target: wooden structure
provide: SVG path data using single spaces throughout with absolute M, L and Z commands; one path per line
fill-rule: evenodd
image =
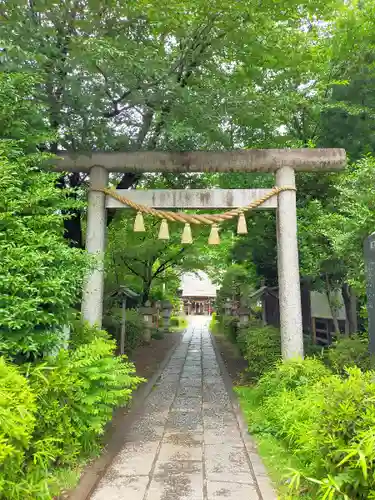
M 313 342 L 319 345 L 330 345 L 335 337 L 335 330 L 332 312 L 331 312 L 326 294 L 315 291 L 310 291 L 307 286 L 301 286 L 301 304 L 303 329 L 304 333 L 310 335 Z M 264 324 L 280 327 L 280 315 L 278 287 L 263 287 L 250 296 L 252 301 L 257 301 L 262 303 L 262 315 Z M 338 320 L 340 331 L 343 334 L 348 331 L 348 321 L 346 315 L 344 303 L 341 293 L 337 293 L 335 298 L 339 305 L 336 315 Z
M 183 303 L 183 310 L 186 315 L 209 315 L 213 312 L 213 308 L 216 297 L 217 288 L 205 273 L 200 271 L 196 273 L 186 273 L 182 276 L 181 287 L 179 295 Z
M 297 237 L 295 171 L 326 171 L 341 170 L 346 165 L 346 155 L 344 149 L 281 149 L 259 150 L 251 149 L 242 151 L 186 152 L 117 152 L 77 154 L 62 151 L 59 158 L 51 160 L 54 169 L 63 172 L 88 172 L 90 176 L 90 188 L 88 196 L 86 247 L 88 252 L 97 256 L 97 264 L 88 277 L 83 293 L 82 310 L 84 319 L 101 327 L 103 309 L 104 263 L 106 220 L 106 209 L 113 203 L 102 190 L 108 186 L 109 172 L 252 172 L 259 171 L 275 173 L 275 186 L 285 189 L 272 199 L 277 210 L 277 232 L 280 320 L 282 351 L 284 359 L 303 355 L 303 339 Z M 232 190 L 221 191 L 220 202 L 202 203 L 205 208 L 240 208 L 242 202 L 236 202 L 236 195 Z M 138 197 L 151 196 L 151 201 L 160 207 L 171 206 L 179 208 L 178 200 L 167 196 L 168 200 L 162 203 L 162 197 L 155 192 L 145 195 L 140 191 L 136 190 L 130 194 L 138 201 Z M 197 199 L 204 202 L 204 196 L 199 195 L 191 197 L 191 190 L 183 208 L 197 208 Z M 258 196 L 250 190 L 244 195 L 248 201 Z M 215 200 L 216 193 L 207 193 L 207 199 Z

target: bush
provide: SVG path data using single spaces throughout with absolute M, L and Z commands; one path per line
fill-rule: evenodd
M 375 372 L 362 373 L 359 368 L 349 368 L 346 379 L 334 375 L 319 387 L 324 396 L 319 405 L 319 420 L 315 422 L 311 435 L 309 453 L 315 470 L 316 478 L 321 481 L 321 491 L 337 491 L 349 498 L 362 499 L 375 498 L 375 377 Z
M 170 326 L 173 328 L 178 328 L 176 329 L 182 330 L 186 329 L 188 326 L 188 321 L 185 317 L 179 316 L 172 316 L 170 319 Z
M 143 339 L 143 336 L 145 325 L 142 317 L 138 311 L 134 309 L 128 309 L 126 312 L 126 324 L 125 347 L 125 351 L 130 354 L 134 349 L 140 345 Z M 121 323 L 122 313 L 121 308 L 112 307 L 103 318 L 103 326 L 117 341 L 118 346 L 120 342 Z
M 0 141 L 0 189 L 2 193 L 0 200 L 0 273 L 2 277 L 0 281 L 0 350 L 20 362 L 28 358 L 39 358 L 58 345 L 62 334 L 62 326 L 70 323 L 70 308 L 74 306 L 80 294 L 88 262 L 84 252 L 70 247 L 64 238 L 63 217 L 62 213 L 69 207 L 67 195 L 63 190 L 56 188 L 56 175 L 40 170 L 41 156 L 25 156 L 18 154 L 16 159 L 15 154 L 10 145 Z
M 134 375 L 134 365 L 127 362 L 126 357 L 114 357 L 115 342 L 109 339 L 104 331 L 98 331 L 95 338 L 94 329 L 85 327 L 82 331 L 91 332 L 92 337 L 89 343 L 84 343 L 81 338 L 72 336 L 72 348 L 68 350 L 60 350 L 57 356 L 48 358 L 42 363 L 22 365 L 18 368 L 8 365 L 0 358 L 0 497 L 9 500 L 29 500 L 37 498 L 48 500 L 53 497 L 51 492 L 56 482 L 55 470 L 65 466 L 75 465 L 79 459 L 99 449 L 99 437 L 104 431 L 106 423 L 111 419 L 114 408 L 128 403 L 132 392 L 142 380 Z
M 36 409 L 35 398 L 26 380 L 19 372 L 17 368 L 6 363 L 4 358 L 0 358 L 0 498 L 17 498 L 14 493 L 21 499 L 21 492 L 24 486 L 19 484 L 22 475 L 22 471 L 26 450 L 30 447 L 30 443 L 32 439 L 35 422 L 35 413 Z
M 371 365 L 371 361 L 369 351 L 368 339 L 357 335 L 349 338 L 343 338 L 339 340 L 326 350 L 325 355 L 327 363 L 336 373 L 344 374 L 347 367 L 358 367 L 365 371 L 370 369 Z
M 219 323 L 217 315 L 217 313 L 213 311 L 209 326 L 209 329 L 211 333 L 216 333 L 218 328 Z
M 257 393 L 260 399 L 274 396 L 283 391 L 298 391 L 312 385 L 317 382 L 331 375 L 331 373 L 320 360 L 306 358 L 308 359 L 294 359 L 287 362 L 279 361 L 274 370 L 270 371 L 261 377 L 257 385 Z
M 307 489 L 314 498 L 366 499 L 375 497 L 375 372 L 364 372 L 357 368 L 349 368 L 345 378 L 332 374 L 320 361 L 308 359 L 304 360 L 294 360 L 278 364 L 275 370 L 264 375 L 254 389 L 240 390 L 240 397 L 253 400 L 247 405 L 250 431 L 254 433 L 269 434 L 279 439 L 292 456 L 297 455 L 301 465 L 290 480 L 290 487 L 298 497 Z
M 120 357 L 114 357 L 115 342 L 100 336 L 89 343 L 80 345 L 73 351 L 61 350 L 56 357 L 48 359 L 47 363 L 36 366 L 30 366 L 28 376 L 32 388 L 37 397 L 38 421 L 34 433 L 34 439 L 49 439 L 54 442 L 54 460 L 64 463 L 72 463 L 82 451 L 89 452 L 97 447 L 97 437 L 103 433 L 105 424 L 111 419 L 113 408 L 125 404 L 130 400 L 131 394 L 141 380 L 135 376 L 135 366 Z
M 237 317 L 233 316 L 228 316 L 224 315 L 221 319 L 221 326 L 223 330 L 223 333 L 233 342 L 237 342 L 237 338 L 239 331 L 239 320 Z
M 238 336 L 238 343 L 242 353 L 249 364 L 248 371 L 252 378 L 257 379 L 264 373 L 273 368 L 277 362 L 281 357 L 281 345 L 280 332 L 277 328 L 270 326 L 260 326 L 257 322 L 241 330 Z
M 73 326 L 68 343 L 70 349 L 76 349 L 81 346 L 86 345 L 90 343 L 99 338 L 106 340 L 110 340 L 110 336 L 106 330 L 100 330 L 95 326 L 90 325 L 88 322 L 83 322 L 80 318 L 73 323 Z

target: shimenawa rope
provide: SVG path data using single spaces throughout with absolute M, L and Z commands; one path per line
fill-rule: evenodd
M 192 215 L 184 212 L 176 212 L 160 210 L 155 209 L 146 205 L 139 204 L 121 195 L 113 189 L 104 188 L 94 190 L 102 192 L 123 204 L 128 206 L 137 211 L 134 227 L 134 231 L 139 232 L 144 232 L 145 230 L 142 214 L 148 214 L 162 219 L 159 235 L 159 239 L 169 239 L 169 233 L 167 221 L 185 223 L 182 239 L 182 243 L 191 243 L 192 241 L 190 224 L 197 224 L 195 225 L 206 224 L 212 226 L 209 244 L 219 244 L 218 223 L 232 219 L 239 215 L 238 226 L 238 234 L 247 234 L 246 221 L 244 213 L 257 208 L 274 196 L 285 191 L 296 190 L 295 186 L 282 186 L 280 187 L 275 187 L 262 197 L 241 208 L 237 208 L 218 214 L 196 214 Z

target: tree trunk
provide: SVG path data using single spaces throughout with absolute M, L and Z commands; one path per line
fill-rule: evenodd
M 358 331 L 357 312 L 357 299 L 355 294 L 351 287 L 345 282 L 342 286 L 342 292 L 349 329 L 349 334 L 353 334 Z
M 143 286 L 142 297 L 142 304 L 144 307 L 145 303 L 149 300 L 150 291 L 151 287 L 151 282 L 145 281 Z
M 335 332 L 338 337 L 340 336 L 340 331 L 338 319 L 337 314 L 337 307 L 336 307 L 332 298 L 332 291 L 328 276 L 327 274 L 326 277 L 326 293 L 332 317 Z

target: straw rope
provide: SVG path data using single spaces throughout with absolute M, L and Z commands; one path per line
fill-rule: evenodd
M 296 190 L 295 186 L 283 186 L 279 187 L 275 187 L 269 191 L 266 195 L 244 207 L 240 208 L 236 208 L 219 214 L 196 214 L 192 215 L 184 212 L 174 212 L 155 209 L 146 205 L 139 204 L 117 193 L 115 190 L 106 188 L 94 190 L 102 192 L 123 204 L 128 206 L 141 213 L 152 215 L 161 219 L 165 219 L 173 222 L 177 222 L 193 224 L 205 224 L 210 225 L 217 224 L 226 220 L 230 220 L 241 214 L 257 208 L 274 196 L 275 196 L 282 192 L 287 191 Z

